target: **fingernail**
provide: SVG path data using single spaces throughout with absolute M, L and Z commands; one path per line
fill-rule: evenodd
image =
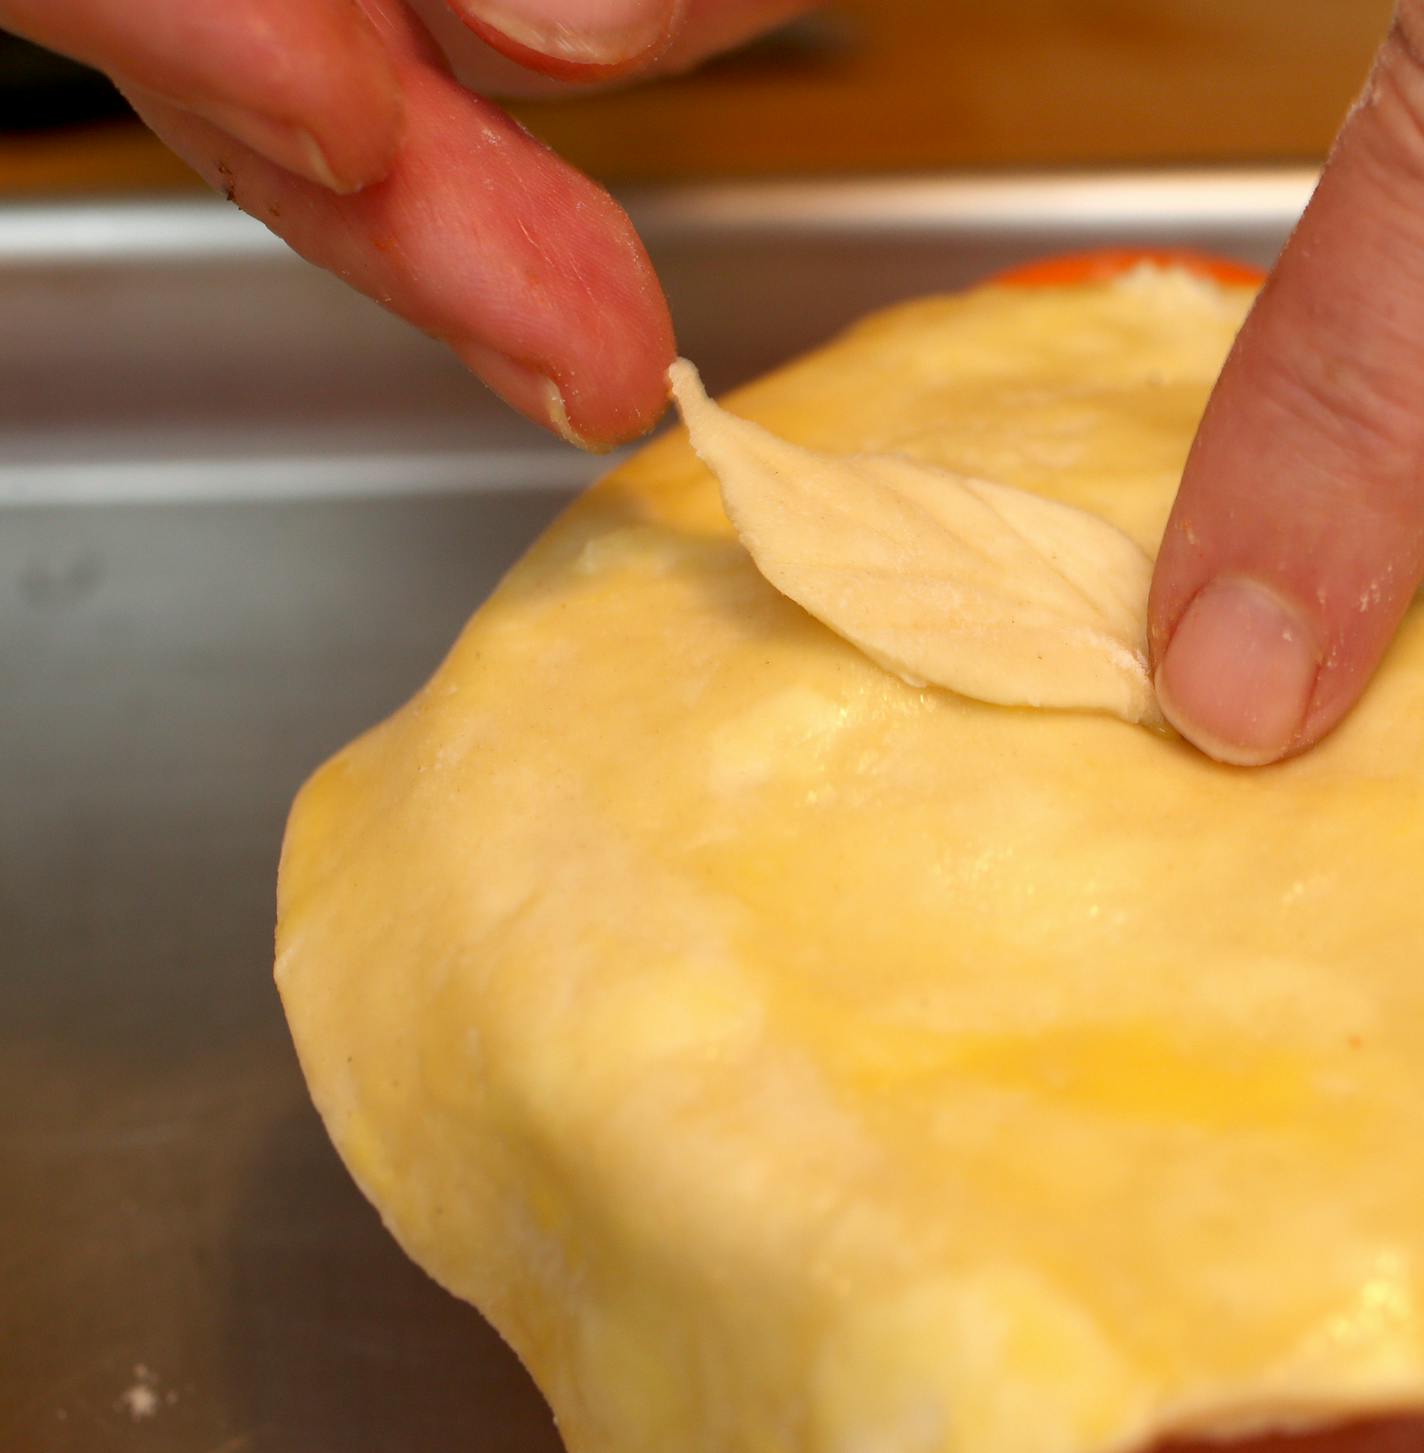
M 315 136 L 302 127 L 275 120 L 244 108 L 221 102 L 187 102 L 186 107 L 273 162 L 336 193 L 345 194 L 359 189 L 362 180 L 350 180 L 339 177 Z
M 450 0 L 454 7 L 479 28 L 487 28 L 517 47 L 560 62 L 582 66 L 607 67 L 638 58 L 658 45 L 666 37 L 673 7 L 667 0 Z
M 1310 702 L 1321 662 L 1315 627 L 1291 604 L 1271 588 L 1244 577 L 1227 576 L 1209 583 L 1192 601 L 1173 634 L 1156 672 L 1155 685 L 1164 716 L 1181 734 L 1213 758 L 1232 765 L 1257 766 L 1280 760 L 1296 742 Z
M 484 346 L 466 344 L 457 348 L 461 358 L 491 390 L 518 412 L 540 425 L 551 429 L 567 442 L 585 450 L 597 452 L 597 446 L 578 434 L 571 424 L 563 395 L 556 383 L 547 375 Z

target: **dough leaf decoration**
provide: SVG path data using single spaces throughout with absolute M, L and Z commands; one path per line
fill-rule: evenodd
M 718 479 L 727 515 L 761 573 L 773 586 L 871 658 L 915 687 L 932 684 L 982 701 L 1006 705 L 1106 711 L 1136 724 L 1161 722 L 1144 653 L 1151 561 L 1134 541 L 1093 514 L 1014 488 L 892 455 L 831 455 L 800 447 L 722 409 L 707 397 L 694 365 L 680 358 L 669 370 L 669 384 L 697 454 Z

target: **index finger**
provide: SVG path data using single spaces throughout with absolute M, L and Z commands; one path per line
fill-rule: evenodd
M 1236 342 L 1202 421 L 1159 555 L 1150 604 L 1150 632 L 1163 713 L 1188 738 L 1221 761 L 1261 765 L 1307 748 L 1335 726 L 1365 690 L 1424 572 L 1424 0 L 1403 0 L 1363 95 L 1343 128 L 1316 193 Z
M 607 193 L 567 165 L 490 103 L 462 89 L 432 58 L 429 41 L 402 8 L 370 6 L 401 89 L 405 122 L 402 140 L 383 180 L 354 195 L 336 195 L 278 167 L 201 121 L 138 89 L 128 92 L 149 124 L 214 186 L 277 233 L 300 253 L 445 343 L 513 407 L 584 447 L 606 448 L 649 429 L 665 407 L 664 371 L 674 355 L 671 321 L 650 262 L 627 217 Z

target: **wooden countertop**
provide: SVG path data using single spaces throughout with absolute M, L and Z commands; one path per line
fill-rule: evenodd
M 789 30 L 684 77 L 571 102 L 520 105 L 517 114 L 577 163 L 609 182 L 810 173 L 1319 159 L 1363 76 L 1371 53 L 1389 18 L 1389 0 L 961 0 L 842 0 Z M 199 183 L 137 125 L 119 124 L 0 142 L 0 193 L 12 195 L 187 188 Z

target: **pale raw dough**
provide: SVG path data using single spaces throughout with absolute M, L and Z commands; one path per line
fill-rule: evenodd
M 1161 722 L 1146 660 L 1146 620 L 1152 561 L 1138 545 L 1107 522 L 1065 503 L 893 454 L 829 454 L 799 447 L 709 401 L 692 363 L 679 359 L 669 371 L 669 383 L 697 454 L 717 476 L 727 515 L 764 576 L 779 590 L 913 686 L 938 685 L 985 702 L 1105 710 L 1132 722 Z
M 511 574 L 419 696 L 316 773 L 294 808 L 281 870 L 277 976 L 311 1092 L 345 1161 L 406 1249 L 443 1284 L 481 1307 L 533 1370 L 574 1453 L 1094 1453 L 1138 1447 L 1165 1428 L 1229 1429 L 1424 1403 L 1424 894 L 1424 617 L 1416 606 L 1361 708 L 1316 751 L 1280 767 L 1245 773 L 1105 715 L 988 706 L 942 690 L 912 690 L 770 587 L 730 529 L 713 479 L 677 430 L 580 499 Z M 888 312 L 730 400 L 733 411 L 808 449 L 893 453 L 1044 494 L 1110 520 L 1148 550 L 1159 537 L 1191 432 L 1249 295 L 1149 269 L 1110 285 L 1040 291 L 990 288 Z

